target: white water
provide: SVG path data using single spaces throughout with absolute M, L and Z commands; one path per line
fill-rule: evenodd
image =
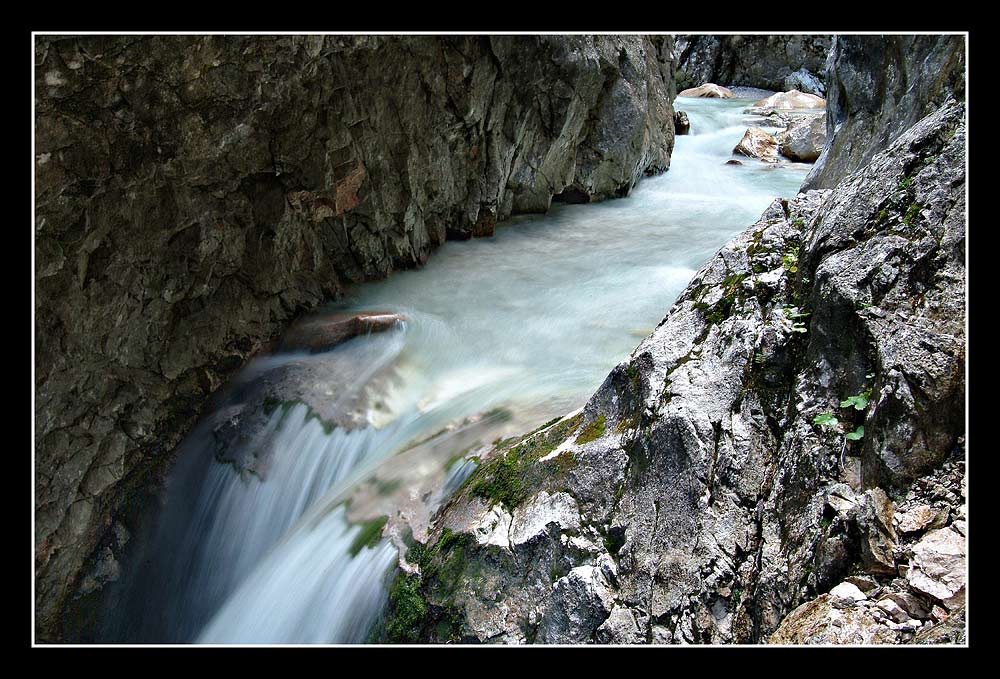
M 676 105 L 692 119 L 692 135 L 678 137 L 668 174 L 643 180 L 629 198 L 597 204 L 556 206 L 545 217 L 517 218 L 501 226 L 494 238 L 444 244 L 422 270 L 395 274 L 389 280 L 364 285 L 335 309 L 400 311 L 408 320 L 404 327 L 384 336 L 356 339 L 329 353 L 340 360 L 370 361 L 360 348 L 395 366 L 395 378 L 369 414 L 371 426 L 349 432 L 337 427 L 328 433 L 302 404 L 273 414 L 268 424 L 273 457 L 262 480 L 212 460 L 210 436 L 203 430 L 193 432 L 172 475 L 159 531 L 145 555 L 151 571 L 135 565 L 128 581 L 138 593 L 111 634 L 133 640 L 220 643 L 363 643 L 383 608 L 398 554 L 386 538 L 351 555 L 351 547 L 362 528 L 350 522 L 350 513 L 367 502 L 359 490 L 374 477 L 404 481 L 376 502 L 387 514 L 426 495 L 430 510 L 471 471 L 471 463 L 460 461 L 445 469 L 444 462 L 465 448 L 470 439 L 440 437 L 434 449 L 403 450 L 446 426 L 502 405 L 514 415 L 509 421 L 486 425 L 478 435 L 519 433 L 581 406 L 609 372 L 656 325 L 695 272 L 726 241 L 753 222 L 774 197 L 795 195 L 808 166 L 771 167 L 745 158 L 741 167 L 724 165 L 746 128 L 745 101 L 680 99 Z M 248 366 L 248 371 L 265 372 L 276 360 Z M 344 385 L 329 385 L 333 394 Z

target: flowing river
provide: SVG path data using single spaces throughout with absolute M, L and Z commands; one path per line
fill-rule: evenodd
M 727 240 L 754 222 L 774 197 L 795 195 L 809 167 L 795 164 L 772 166 L 745 158 L 742 165 L 724 164 L 749 124 L 743 110 L 751 100 L 679 99 L 675 105 L 691 117 L 691 135 L 677 137 L 669 173 L 643 180 L 628 198 L 587 205 L 556 205 L 547 215 L 516 218 L 500 226 L 493 238 L 443 244 L 421 270 L 397 273 L 385 281 L 363 284 L 329 311 L 397 311 L 406 319 L 390 331 L 354 339 L 322 354 L 281 353 L 251 361 L 183 444 L 150 527 L 134 539 L 142 545 L 124 564 L 117 597 L 101 615 L 95 640 L 110 642 L 196 643 L 359 643 L 370 639 L 384 609 L 403 538 L 400 525 L 422 536 L 432 512 L 476 467 L 466 455 L 501 437 L 527 432 L 545 421 L 581 407 L 606 376 L 660 320 L 694 274 Z M 233 438 L 222 453 L 213 431 L 246 387 L 292 366 L 311 397 L 261 409 L 254 435 Z M 352 415 L 357 426 L 337 426 L 323 416 L 320 400 Z

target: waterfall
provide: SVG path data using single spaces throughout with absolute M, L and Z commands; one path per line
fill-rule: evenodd
M 500 437 L 526 432 L 547 420 L 580 407 L 607 374 L 660 319 L 700 265 L 726 241 L 754 221 L 775 196 L 794 196 L 809 167 L 790 164 L 774 167 L 746 159 L 741 167 L 724 165 L 747 126 L 746 101 L 684 99 L 675 104 L 691 118 L 692 135 L 677 138 L 670 172 L 643 181 L 627 199 L 589 205 L 559 205 L 543 217 L 515 218 L 492 238 L 443 245 L 423 268 L 363 286 L 330 310 L 392 310 L 408 318 L 405 329 L 359 338 L 317 356 L 276 355 L 251 363 L 183 444 L 167 482 L 166 495 L 140 551 L 125 566 L 124 605 L 107 613 L 107 641 L 230 643 L 365 643 L 383 611 L 399 554 L 394 544 L 377 533 L 386 517 L 428 515 L 474 471 L 476 463 L 464 455 Z M 274 407 L 249 436 L 221 444 L 215 429 L 229 411 L 245 413 L 254 387 L 292 364 L 305 396 Z M 363 418 L 349 426 L 324 419 L 326 400 L 361 406 Z

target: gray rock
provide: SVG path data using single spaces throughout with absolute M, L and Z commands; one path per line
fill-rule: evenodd
M 825 85 L 819 77 L 804 67 L 803 67 L 785 77 L 783 84 L 783 90 L 797 90 L 822 97 L 825 97 L 826 89 Z
M 893 525 L 893 503 L 881 488 L 875 488 L 865 492 L 858 518 L 858 525 L 862 534 L 861 547 L 861 554 L 866 571 L 873 574 L 892 575 L 896 574 L 894 551 L 898 540 Z
M 799 71 L 814 74 L 820 86 L 825 76 L 825 64 L 833 37 L 826 35 L 677 35 L 675 42 L 676 80 L 679 88 L 691 87 L 703 82 L 715 82 L 755 87 L 773 91 L 791 89 L 785 85 Z M 812 91 L 803 87 L 797 88 L 803 91 Z
M 847 644 L 858 645 L 895 643 L 899 641 L 899 634 L 875 617 L 868 609 L 860 608 L 839 609 L 834 607 L 830 595 L 824 595 L 797 608 L 785 618 L 768 640 L 769 644 Z
M 899 578 L 873 593 L 901 610 L 898 623 L 866 598 L 842 609 L 844 598 L 821 593 L 844 581 L 859 560 L 880 573 L 894 574 L 899 537 L 893 529 L 893 493 L 905 494 L 917 479 L 956 495 L 935 477 L 963 433 L 964 412 L 952 408 L 961 374 L 964 308 L 964 110 L 951 103 L 920 122 L 833 191 L 809 191 L 771 205 L 756 224 L 727 244 L 700 270 L 660 324 L 607 378 L 582 411 L 584 423 L 604 417 L 605 435 L 581 446 L 570 432 L 548 442 L 577 460 L 570 474 L 546 462 L 527 463 L 532 488 L 562 491 L 576 498 L 581 526 L 541 537 L 529 556 L 501 560 L 499 551 L 477 554 L 469 568 L 479 575 L 462 607 L 482 606 L 484 593 L 499 591 L 509 612 L 504 635 L 544 633 L 531 611 L 540 605 L 553 624 L 544 628 L 545 637 L 583 639 L 592 628 L 597 639 L 645 637 L 655 643 L 895 643 L 908 638 L 921 624 L 883 591 L 906 592 L 909 582 Z M 873 394 L 863 414 L 866 435 L 847 452 L 861 461 L 863 494 L 853 491 L 841 460 L 845 439 L 812 423 L 816 415 L 836 409 L 847 395 L 859 393 L 867 383 Z M 616 559 L 615 576 L 602 581 L 613 592 L 614 607 L 594 594 L 585 615 L 574 621 L 567 589 L 556 598 L 551 584 L 576 567 L 595 569 L 602 558 Z M 807 333 L 790 332 L 785 309 L 808 307 Z M 480 500 L 459 495 L 441 516 L 444 523 Z M 917 385 L 902 408 L 893 394 L 909 383 Z M 870 299 L 878 299 L 883 315 L 868 313 Z M 929 570 L 943 564 L 925 552 Z M 914 218 L 913 201 L 926 207 Z
M 593 201 L 627 194 L 641 175 L 666 170 L 673 144 L 672 38 L 666 36 L 189 36 L 38 36 L 34 48 L 36 68 L 36 298 L 36 626 L 39 641 L 59 639 L 63 607 L 102 537 L 125 500 L 161 474 L 182 436 L 190 430 L 211 393 L 300 314 L 340 295 L 346 286 L 419 265 L 446 239 L 488 235 L 511 214 L 545 212 L 553 201 Z
M 828 95 L 827 110 L 827 148 L 804 182 L 803 189 L 829 188 L 851 173 L 861 168 L 919 120 L 938 108 L 950 98 L 962 102 L 965 91 L 965 37 L 960 35 L 839 35 L 834 37 L 825 72 Z
M 805 162 L 815 162 L 819 157 L 824 147 L 826 136 L 826 129 L 825 116 L 810 116 L 805 118 L 799 118 L 790 123 L 787 129 L 777 135 L 779 151 L 782 155 L 794 161 Z

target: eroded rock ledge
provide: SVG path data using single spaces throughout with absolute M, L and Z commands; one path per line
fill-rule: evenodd
M 415 544 L 407 558 L 421 569 L 397 580 L 384 636 L 390 640 L 508 643 L 742 643 L 779 642 L 885 642 L 961 640 L 964 615 L 964 438 L 965 127 L 963 106 L 950 102 L 917 124 L 832 190 L 812 191 L 772 204 L 756 224 L 725 246 L 696 276 L 658 327 L 610 375 L 582 411 L 520 439 L 498 445 L 442 512 L 426 544 Z
M 640 175 L 667 169 L 673 142 L 671 38 L 626 36 L 464 36 L 448 37 L 333 36 L 150 36 L 38 37 L 35 47 L 36 85 L 36 551 L 38 640 L 58 640 L 60 609 L 79 584 L 81 566 L 103 535 L 122 531 L 111 521 L 118 508 L 156 473 L 214 390 L 296 315 L 340 294 L 345 285 L 418 265 L 445 239 L 493 234 L 496 223 L 516 213 L 545 212 L 553 200 L 589 201 L 627 194 Z

